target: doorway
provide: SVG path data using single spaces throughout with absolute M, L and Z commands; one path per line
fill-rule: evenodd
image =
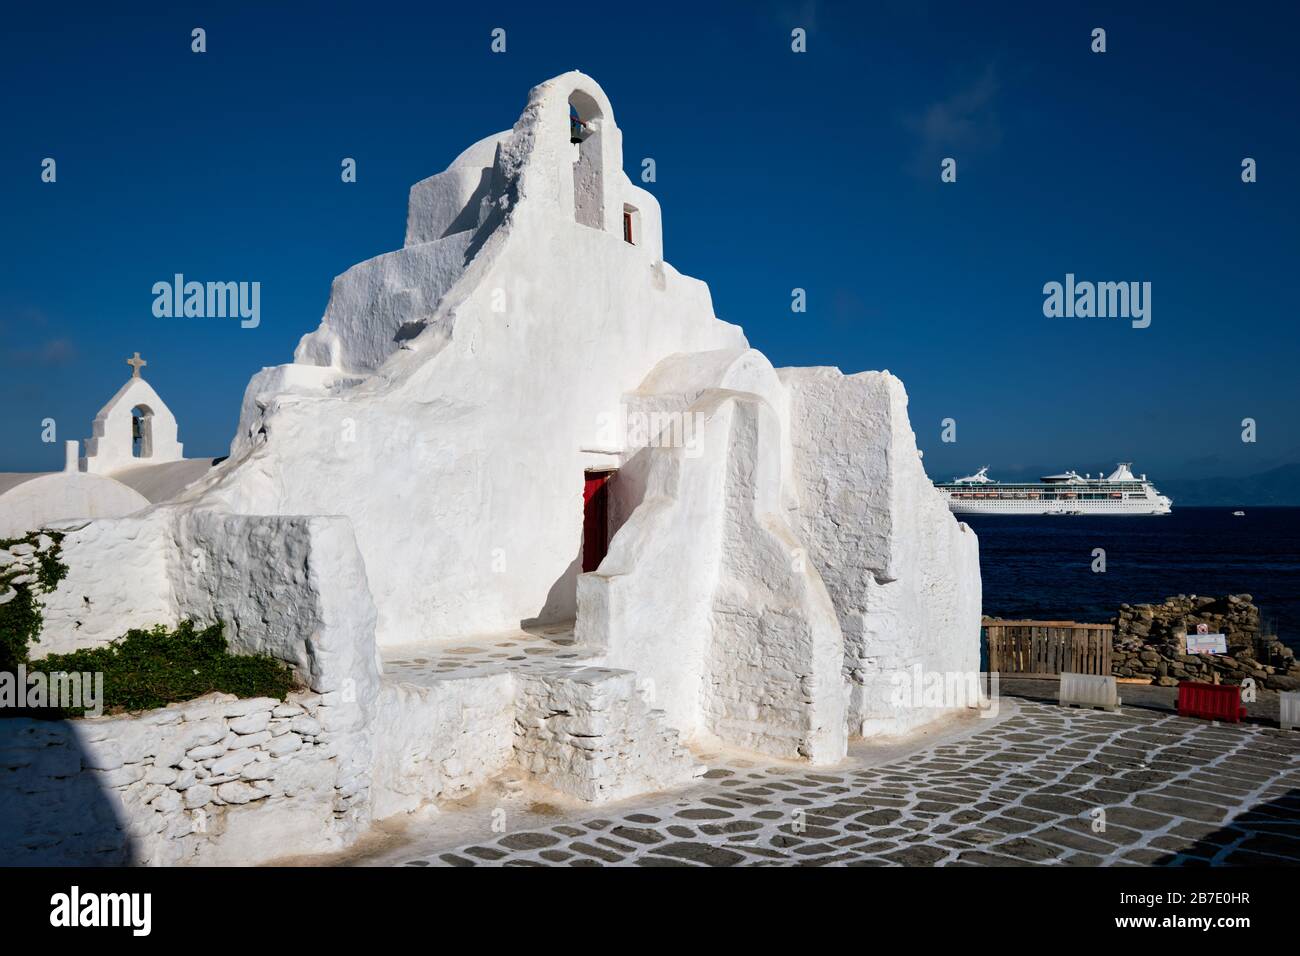
M 609 481 L 616 473 L 615 469 L 585 470 L 583 496 L 584 508 L 583 512 L 582 569 L 584 573 L 596 570 L 607 553 L 609 540 Z

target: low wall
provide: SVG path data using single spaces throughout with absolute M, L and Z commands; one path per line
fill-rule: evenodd
M 65 721 L 40 721 L 20 718 L 0 721 L 0 819 L 4 820 L 0 857 L 6 865 L 253 865 L 289 853 L 323 852 L 343 848 L 368 825 L 369 783 L 340 752 L 340 734 L 329 729 L 346 703 L 327 704 L 322 694 L 295 694 L 283 703 L 272 698 L 243 699 L 217 694 L 143 714 Z
M 372 773 L 372 812 L 375 819 L 415 810 L 426 802 L 458 797 L 480 786 L 513 763 L 515 722 L 515 679 L 507 672 L 421 686 L 404 683 L 382 684 L 372 735 L 376 743 Z
M 61 558 L 70 570 L 53 593 L 39 595 L 45 627 L 31 657 L 105 644 L 133 627 L 172 626 L 183 618 L 222 623 L 232 653 L 264 653 L 288 663 L 309 692 L 289 702 L 210 697 L 143 714 L 60 722 L 0 720 L 0 768 L 7 779 L 5 821 L 20 820 L 5 859 L 17 862 L 256 863 L 274 856 L 339 850 L 370 825 L 375 711 L 380 697 L 374 607 L 348 519 L 314 516 L 246 516 L 165 506 L 136 517 L 95 521 L 71 530 L 62 540 Z M 77 807 L 96 808 L 83 820 Z

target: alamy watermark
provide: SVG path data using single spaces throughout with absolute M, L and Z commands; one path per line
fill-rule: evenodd
M 995 672 L 988 674 L 988 688 L 985 687 L 985 675 L 978 671 L 925 671 L 919 662 L 907 670 L 895 672 L 891 677 L 892 689 L 889 703 L 900 709 L 953 709 L 968 708 L 978 710 L 981 718 L 997 717 L 999 707 L 999 675 Z
M 597 440 L 603 447 L 635 449 L 647 447 L 664 448 L 683 448 L 687 458 L 694 459 L 702 454 L 701 441 L 706 415 L 700 412 L 674 411 L 632 411 L 625 405 L 620 405 L 618 414 L 602 413 L 597 416 Z
M 103 684 L 104 676 L 102 672 L 27 672 L 25 665 L 20 664 L 15 672 L 0 672 L 0 708 L 78 710 L 83 709 L 86 716 L 99 717 L 103 712 Z
M 1074 273 L 1066 273 L 1065 282 L 1049 281 L 1043 287 L 1044 300 L 1043 313 L 1046 317 L 1114 318 L 1131 319 L 1132 328 L 1147 328 L 1151 323 L 1151 281 L 1109 282 L 1076 281 Z
M 256 328 L 260 323 L 260 281 L 218 282 L 187 281 L 178 272 L 171 282 L 159 281 L 152 286 L 154 316 L 161 318 L 214 318 L 239 317 L 241 328 Z
M 57 893 L 50 897 L 50 925 L 57 928 L 96 927 L 118 927 L 131 929 L 133 936 L 140 937 L 151 935 L 152 894 L 147 892 L 83 892 L 74 884 L 67 893 Z

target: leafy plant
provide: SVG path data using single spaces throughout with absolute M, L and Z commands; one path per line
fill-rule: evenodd
M 28 666 L 28 670 L 50 673 L 102 672 L 104 676 L 104 712 L 115 712 L 154 709 L 173 702 L 190 700 L 215 691 L 246 697 L 274 697 L 282 699 L 297 686 L 292 671 L 285 663 L 265 655 L 231 655 L 220 622 L 198 630 L 192 621 L 184 620 L 173 631 L 160 624 L 149 630 L 131 629 L 107 646 L 48 656 Z M 79 715 L 81 711 L 70 711 L 66 715 Z
M 66 575 L 69 568 L 59 559 L 63 534 L 56 532 L 41 532 L 34 531 L 22 537 L 0 540 L 0 548 L 7 550 L 16 545 L 29 544 L 36 548 L 43 533 L 54 542 L 44 551 L 36 551 L 34 571 L 14 564 L 0 572 L 0 594 L 13 588 L 15 596 L 0 606 L 0 671 L 14 672 L 19 665 L 27 662 L 30 644 L 38 640 L 43 622 L 39 603 L 34 592 L 35 587 L 46 593 L 52 592 Z M 32 573 L 36 574 L 36 582 L 15 584 L 13 579 Z

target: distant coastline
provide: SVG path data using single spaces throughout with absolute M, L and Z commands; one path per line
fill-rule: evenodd
M 1162 481 L 1162 486 L 1173 500 L 1175 508 L 1179 506 L 1257 506 L 1300 507 L 1300 463 L 1283 466 L 1253 475 L 1235 478 L 1175 479 Z

